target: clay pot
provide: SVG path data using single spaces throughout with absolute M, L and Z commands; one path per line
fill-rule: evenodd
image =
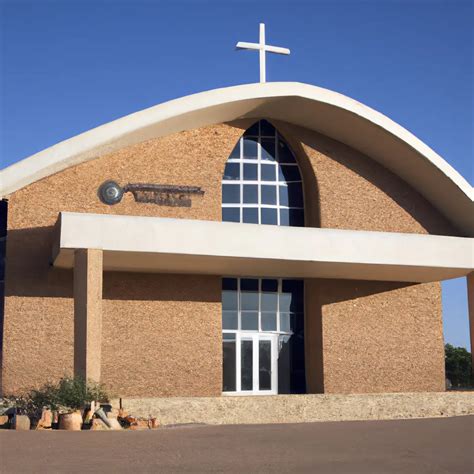
M 80 431 L 82 427 L 82 417 L 80 411 L 76 411 L 72 413 L 62 414 L 59 417 L 59 429 L 63 430 L 76 431 Z
M 49 409 L 44 408 L 42 412 L 42 414 L 41 418 L 38 422 L 36 429 L 38 430 L 47 429 L 51 429 L 53 421 L 53 414 L 51 410 Z
M 15 415 L 12 422 L 11 429 L 16 430 L 30 430 L 31 424 L 29 417 L 25 415 Z

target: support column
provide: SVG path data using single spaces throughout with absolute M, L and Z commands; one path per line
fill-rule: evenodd
M 472 374 L 474 380 L 474 272 L 471 272 L 466 278 L 467 282 L 468 304 L 469 321 L 470 331 L 471 356 L 471 363 L 472 361 L 471 368 Z
M 101 369 L 102 316 L 102 301 L 103 259 L 102 250 L 94 249 L 77 249 L 74 255 L 74 374 L 98 382 L 100 381 Z

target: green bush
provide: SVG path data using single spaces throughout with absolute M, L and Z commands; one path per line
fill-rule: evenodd
M 108 402 L 110 397 L 103 385 L 92 381 L 87 381 L 83 378 L 79 377 L 64 377 L 55 384 L 49 383 L 37 390 L 33 390 L 24 395 L 8 397 L 8 402 L 10 406 L 16 407 L 19 413 L 28 415 L 34 419 L 40 418 L 43 407 L 46 407 L 63 412 L 83 408 L 84 404 L 93 401 Z
M 455 347 L 450 344 L 445 344 L 445 359 L 446 377 L 451 381 L 453 388 L 472 387 L 473 383 L 471 369 L 471 355 L 464 347 Z

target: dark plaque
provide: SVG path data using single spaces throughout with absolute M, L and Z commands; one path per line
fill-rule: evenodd
M 132 193 L 136 202 L 147 203 L 152 203 L 165 206 L 178 207 L 191 207 L 192 203 L 191 199 L 193 195 L 203 196 L 204 192 L 200 187 L 192 186 L 146 184 L 144 183 L 128 184 L 122 188 L 118 184 L 113 181 L 106 181 L 99 189 L 99 196 L 104 203 L 111 205 L 118 203 L 121 199 L 124 193 L 128 192 Z

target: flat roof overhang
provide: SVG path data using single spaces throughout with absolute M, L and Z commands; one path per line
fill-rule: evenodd
M 146 217 L 61 212 L 58 219 L 53 252 L 53 266 L 60 268 L 74 268 L 74 250 L 90 248 L 103 250 L 103 271 L 114 271 L 249 276 L 278 276 L 306 278 L 326 278 L 418 282 L 438 281 L 468 275 L 474 268 L 474 239 L 457 237 L 313 228 L 284 227 L 209 221 Z

